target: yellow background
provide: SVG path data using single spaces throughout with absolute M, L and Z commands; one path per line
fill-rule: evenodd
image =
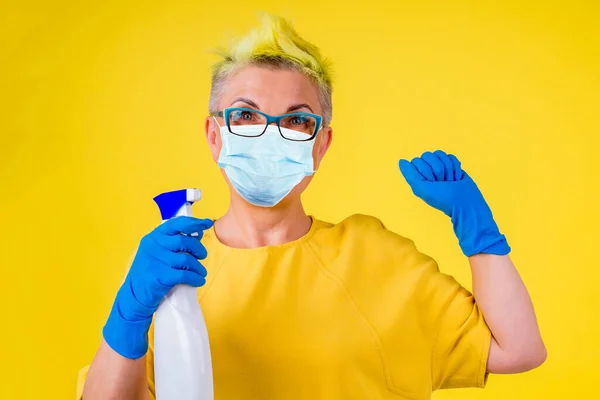
M 159 214 L 151 198 L 160 192 L 190 186 L 202 188 L 206 198 L 194 207 L 196 216 L 217 217 L 227 208 L 227 191 L 204 143 L 203 128 L 209 85 L 210 50 L 232 34 L 240 34 L 255 23 L 255 10 L 265 10 L 291 17 L 302 34 L 319 45 L 335 63 L 334 144 L 304 198 L 309 212 L 334 223 L 353 213 L 372 214 L 382 219 L 390 228 L 415 240 L 420 248 L 437 259 L 442 269 L 470 287 L 469 265 L 461 255 L 447 218 L 414 198 L 397 169 L 397 159 L 437 148 L 456 153 L 483 190 L 514 250 L 513 257 L 531 292 L 550 356 L 542 368 L 521 376 L 492 376 L 487 389 L 439 392 L 435 399 L 572 399 L 600 397 L 594 388 L 600 369 L 597 239 L 600 114 L 600 11 L 596 1 L 533 2 L 411 1 L 372 0 L 355 6 L 341 0 L 189 2 L 137 1 L 79 2 L 3 1 L 0 17 L 0 132 L 1 234 L 0 399 L 72 399 L 78 369 L 90 362 L 102 336 L 100 331 L 137 240 L 159 222 Z

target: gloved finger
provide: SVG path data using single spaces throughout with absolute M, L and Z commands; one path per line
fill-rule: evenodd
M 444 181 L 444 165 L 441 161 L 437 156 L 430 152 L 425 152 L 421 157 L 431 168 L 433 172 L 435 178 L 434 180 L 440 181 Z
M 415 167 L 420 174 L 428 181 L 435 181 L 436 179 L 433 171 L 430 165 L 425 161 L 421 158 L 414 158 L 411 162 Z
M 150 257 L 159 261 L 170 269 L 175 269 L 188 270 L 204 276 L 207 274 L 206 270 L 198 260 L 196 257 L 184 252 L 176 253 L 168 250 L 160 245 L 151 246 L 145 250 L 146 254 Z M 158 276 L 163 272 L 157 272 Z M 160 271 L 164 271 L 163 267 Z
M 213 221 L 209 219 L 199 219 L 194 217 L 184 216 L 178 216 L 170 219 L 160 225 L 155 230 L 166 235 L 189 234 L 198 233 L 212 227 L 213 225 Z
M 451 154 L 448 155 L 453 164 L 454 176 L 454 180 L 458 181 L 462 179 L 464 174 L 463 169 L 462 171 L 461 163 L 455 155 Z
M 207 276 L 207 271 L 205 267 L 194 257 L 189 254 L 185 253 L 173 253 L 172 260 L 171 269 L 178 270 L 183 270 L 193 272 L 203 277 Z
M 186 284 L 194 287 L 198 287 L 203 286 L 206 282 L 205 274 L 204 276 L 199 274 L 192 271 L 179 269 L 169 269 L 163 274 L 158 278 L 159 283 L 165 286 L 169 287 L 173 287 L 179 284 Z
M 201 230 L 198 237 L 184 236 L 183 234 L 170 236 L 157 232 L 153 232 L 149 235 L 154 239 L 155 243 L 172 252 L 183 252 L 191 254 L 197 259 L 205 259 L 207 256 L 207 250 L 202 244 L 199 239 L 203 233 Z
M 413 164 L 407 160 L 401 159 L 399 162 L 399 168 L 406 181 L 410 184 L 411 183 L 425 180 L 425 178 L 421 175 Z
M 443 163 L 444 167 L 444 180 L 447 181 L 453 181 L 455 180 L 454 175 L 454 168 L 452 160 L 449 157 L 446 153 L 440 150 L 436 150 L 433 154 Z

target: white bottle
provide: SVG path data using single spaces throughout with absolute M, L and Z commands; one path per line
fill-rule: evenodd
M 210 348 L 207 329 L 197 296 L 197 289 L 188 285 L 177 285 L 165 297 L 159 305 L 155 315 L 154 328 L 154 364 L 156 400 L 213 400 L 214 394 Z M 164 193 L 154 198 L 160 209 L 163 221 L 178 216 L 191 216 L 191 205 L 201 199 L 201 192 L 196 189 L 186 189 Z

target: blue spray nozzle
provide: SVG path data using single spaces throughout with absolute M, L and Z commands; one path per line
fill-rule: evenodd
M 187 204 L 191 204 L 196 201 L 200 200 L 201 196 L 201 192 L 197 189 L 182 189 L 180 190 L 172 191 L 163 193 L 154 197 L 154 200 L 158 206 L 163 220 L 167 220 L 176 216 L 179 210 Z

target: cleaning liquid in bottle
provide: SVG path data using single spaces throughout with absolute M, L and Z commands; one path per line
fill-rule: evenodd
M 174 287 L 165 297 L 159 305 L 155 315 L 154 328 L 154 364 L 156 400 L 213 400 L 214 394 L 211 358 L 207 328 L 198 300 L 197 289 L 191 286 L 182 284 Z M 163 222 L 176 216 L 192 216 L 191 208 L 193 203 L 201 199 L 201 192 L 196 189 L 184 189 L 158 195 L 154 199 L 160 209 Z

